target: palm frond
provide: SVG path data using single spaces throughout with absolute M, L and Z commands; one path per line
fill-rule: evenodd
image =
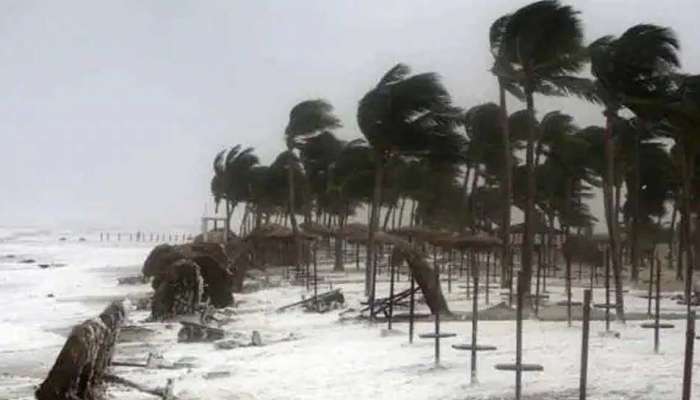
M 291 111 L 288 124 L 285 131 L 286 137 L 295 138 L 310 135 L 326 130 L 337 128 L 341 126 L 340 120 L 333 114 L 333 106 L 325 100 L 321 99 L 303 101 L 294 106 Z

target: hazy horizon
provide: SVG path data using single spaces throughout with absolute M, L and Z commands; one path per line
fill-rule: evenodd
M 262 162 L 267 164 L 283 147 L 282 133 L 291 107 L 301 100 L 320 97 L 332 102 L 344 125 L 337 133 L 344 138 L 361 137 L 355 118 L 357 102 L 388 68 L 401 61 L 417 72 L 438 71 L 458 106 L 466 108 L 498 99 L 495 81 L 488 71 L 492 61 L 488 51 L 488 28 L 494 19 L 530 1 L 358 1 L 354 2 L 292 1 L 161 1 L 126 1 L 1 1 L 0 84 L 2 88 L 0 128 L 4 153 L 0 163 L 0 180 L 4 187 L 0 210 L 0 225 L 195 225 L 206 208 L 213 210 L 209 187 L 212 159 L 219 150 L 238 144 L 254 147 Z M 673 27 L 680 39 L 683 71 L 700 72 L 700 50 L 690 44 L 700 33 L 695 17 L 700 11 L 700 3 L 689 0 L 671 2 L 635 1 L 631 14 L 629 2 L 613 0 L 564 1 L 581 11 L 587 42 L 606 34 L 618 35 L 633 24 L 644 22 Z M 579 126 L 604 123 L 600 108 L 574 99 L 537 98 L 538 115 L 557 109 L 574 115 Z M 593 208 L 600 220 L 603 208 L 597 201 Z M 509 112 L 524 107 L 511 100 Z

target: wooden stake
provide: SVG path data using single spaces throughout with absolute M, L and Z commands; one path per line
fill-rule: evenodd
M 474 285 L 473 296 L 472 319 L 472 335 L 471 342 L 472 346 L 471 353 L 471 374 L 470 378 L 472 384 L 477 383 L 477 344 L 478 322 L 478 297 L 479 275 L 479 271 L 477 266 L 472 273 Z
M 591 290 L 585 290 L 584 293 L 583 316 L 583 325 L 581 358 L 580 377 L 580 391 L 579 400 L 586 400 L 587 375 L 588 357 L 590 322 L 591 296 Z
M 414 329 L 414 321 L 415 299 L 415 280 L 412 271 L 409 271 L 410 279 L 410 293 L 409 316 L 409 343 L 411 344 L 413 343 Z
M 696 311 L 692 310 L 687 315 L 686 341 L 685 350 L 684 367 L 682 400 L 691 400 L 692 376 L 695 335 L 695 325 Z

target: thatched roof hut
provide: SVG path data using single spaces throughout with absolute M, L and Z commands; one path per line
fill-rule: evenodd
M 300 224 L 300 228 L 305 232 L 314 235 L 325 238 L 332 236 L 332 230 L 324 225 L 314 222 L 304 222 Z
M 406 238 L 409 238 L 429 243 L 433 245 L 437 245 L 453 235 L 451 232 L 431 229 L 423 226 L 408 226 L 395 229 L 391 231 L 392 234 Z
M 349 242 L 363 244 L 367 244 L 369 237 L 369 229 L 366 224 L 354 223 L 349 223 L 333 231 L 333 235 Z M 384 244 L 392 244 L 399 240 L 398 237 L 387 233 L 383 231 L 377 231 L 375 234 L 375 243 Z
M 479 233 L 455 236 L 447 236 L 439 238 L 436 238 L 432 244 L 444 248 L 465 249 L 474 249 L 483 250 L 495 248 L 502 245 L 502 241 L 498 238 L 482 232 Z
M 295 238 L 292 229 L 278 224 L 266 224 L 264 225 L 260 225 L 246 236 L 246 240 L 252 239 L 258 241 L 291 241 Z M 302 240 L 316 240 L 317 236 L 311 234 L 300 229 L 299 235 Z

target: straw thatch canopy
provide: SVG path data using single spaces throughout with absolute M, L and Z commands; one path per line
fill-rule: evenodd
M 292 229 L 278 224 L 266 224 L 259 226 L 248 234 L 245 239 L 272 241 L 290 241 L 294 239 L 294 235 Z M 299 235 L 302 240 L 315 240 L 317 237 L 306 232 L 300 230 Z
M 369 238 L 369 229 L 366 224 L 354 223 L 349 223 L 333 231 L 333 235 L 339 238 L 355 243 L 366 244 Z M 396 236 L 387 233 L 383 231 L 377 231 L 375 234 L 375 243 L 382 244 L 393 244 L 400 239 Z
M 304 222 L 300 224 L 300 228 L 304 231 L 310 234 L 322 237 L 328 237 L 332 235 L 332 230 L 325 226 L 321 224 L 314 222 Z
M 438 245 L 452 235 L 451 232 L 434 230 L 423 226 L 407 226 L 395 229 L 391 231 L 392 234 L 417 240 L 427 242 L 434 245 Z
M 498 238 L 482 232 L 481 233 L 453 236 L 446 236 L 436 239 L 433 244 L 437 246 L 445 248 L 466 249 L 488 249 L 500 246 L 502 245 L 502 241 Z

